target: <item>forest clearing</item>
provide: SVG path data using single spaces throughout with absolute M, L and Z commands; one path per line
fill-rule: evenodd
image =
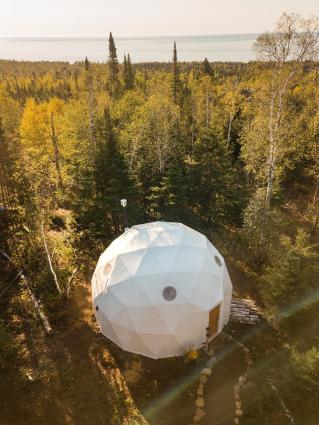
M 172 47 L 172 62 L 133 63 L 128 52 L 121 63 L 111 32 L 104 64 L 91 62 L 84 51 L 82 62 L 31 62 L 0 60 L 0 425 L 121 425 L 193 425 L 197 423 L 205 425 L 312 425 L 318 422 L 319 344 L 319 107 L 318 19 L 283 14 L 273 32 L 261 34 L 254 45 L 256 60 L 252 62 L 179 62 L 176 42 Z M 144 355 L 126 351 L 104 336 L 103 321 L 96 321 L 104 307 L 94 285 L 99 283 L 94 274 L 100 256 L 113 241 L 123 240 L 133 230 L 162 226 L 175 232 L 182 222 L 188 249 L 190 235 L 200 234 L 206 250 L 216 253 L 213 271 L 223 269 L 223 280 L 219 282 L 225 292 L 227 272 L 233 285 L 233 299 L 244 300 L 260 313 L 261 320 L 248 324 L 228 319 L 229 312 L 218 313 L 215 337 L 208 342 L 207 328 L 196 334 L 195 315 L 184 325 L 198 340 L 181 353 L 165 347 Z M 171 284 L 162 291 L 166 301 L 173 301 L 177 294 Z M 172 282 L 177 260 L 177 253 L 168 272 Z M 184 260 L 186 281 L 187 269 L 197 248 Z M 158 243 L 167 256 L 169 238 Z M 185 296 L 187 305 L 196 298 L 196 291 Z M 154 318 L 144 313 L 143 322 L 148 327 Z

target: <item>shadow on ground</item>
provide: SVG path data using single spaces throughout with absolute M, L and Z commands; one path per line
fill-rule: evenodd
M 26 324 L 22 342 L 24 353 L 22 369 L 24 368 L 29 378 L 20 378 L 16 371 L 6 374 L 0 384 L 0 425 L 60 425 L 64 424 L 81 425 L 135 425 L 139 424 L 160 425 L 183 425 L 191 423 L 195 408 L 194 399 L 196 388 L 196 380 L 204 364 L 205 358 L 195 363 L 184 363 L 182 358 L 159 360 L 154 360 L 125 352 L 100 335 L 92 316 L 89 287 L 85 285 L 77 286 L 73 299 L 69 302 L 64 320 L 54 324 L 55 333 L 50 338 L 44 335 L 40 325 Z M 235 349 L 217 338 L 215 343 L 218 360 L 207 389 L 207 416 L 203 424 L 225 425 L 234 422 L 229 420 L 232 410 L 232 387 L 235 380 L 241 372 L 242 360 Z

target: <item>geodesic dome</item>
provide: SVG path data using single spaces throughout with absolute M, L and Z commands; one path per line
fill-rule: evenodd
M 204 235 L 180 223 L 154 222 L 132 227 L 112 242 L 99 258 L 92 280 L 92 291 L 93 311 L 103 334 L 125 350 L 154 358 L 161 358 L 182 355 L 190 348 L 201 348 L 206 338 L 206 327 L 210 327 L 212 337 L 218 334 L 229 320 L 232 286 L 223 257 Z

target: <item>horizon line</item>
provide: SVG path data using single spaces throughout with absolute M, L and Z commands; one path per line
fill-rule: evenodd
M 178 35 L 174 34 L 170 35 L 143 35 L 127 36 L 123 35 L 119 36 L 115 36 L 112 32 L 114 39 L 124 39 L 159 38 L 174 38 L 195 37 L 228 36 L 238 36 L 242 35 L 251 36 L 255 36 L 261 34 L 260 32 L 246 32 L 240 33 L 222 33 L 190 34 Z M 105 36 L 101 35 L 91 36 L 42 36 L 4 36 L 0 35 L 0 39 L 18 39 L 30 40 L 39 39 L 53 39 L 57 40 L 62 39 L 90 39 L 95 40 L 108 39 L 109 33 Z

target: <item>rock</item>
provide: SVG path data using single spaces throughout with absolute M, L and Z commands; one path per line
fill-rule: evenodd
M 197 390 L 197 395 L 199 396 L 203 396 L 204 394 L 204 386 L 201 384 L 200 384 Z
M 239 418 L 235 418 L 234 421 L 234 423 L 235 425 L 239 425 Z
M 206 384 L 208 379 L 206 375 L 201 375 L 199 379 L 199 383 L 202 384 Z
M 253 364 L 253 360 L 250 358 L 247 359 L 247 364 L 248 366 L 252 366 Z
M 239 417 L 243 415 L 243 411 L 240 409 L 236 409 L 235 414 L 235 415 Z
M 195 412 L 195 415 L 197 415 L 202 419 L 205 415 L 205 411 L 201 408 L 197 408 Z
M 235 393 L 234 397 L 235 401 L 240 401 L 240 397 L 239 393 Z
M 205 375 L 210 376 L 212 374 L 212 370 L 208 368 L 204 368 L 201 372 L 202 375 Z
M 205 404 L 204 399 L 203 397 L 198 397 L 195 402 L 195 405 L 199 408 L 205 407 L 204 406 Z
M 236 409 L 241 409 L 241 405 L 242 405 L 241 401 L 236 401 L 235 403 Z
M 240 385 L 244 384 L 245 383 L 247 378 L 245 377 L 247 376 L 243 375 L 241 376 L 240 376 L 238 381 Z
M 240 387 L 238 384 L 234 386 L 234 392 L 235 394 L 239 394 L 240 388 Z
M 196 414 L 195 414 L 193 418 L 193 421 L 196 425 L 199 421 L 200 423 L 201 417 Z
M 250 352 L 249 348 L 244 346 L 243 349 L 246 353 L 249 353 Z

